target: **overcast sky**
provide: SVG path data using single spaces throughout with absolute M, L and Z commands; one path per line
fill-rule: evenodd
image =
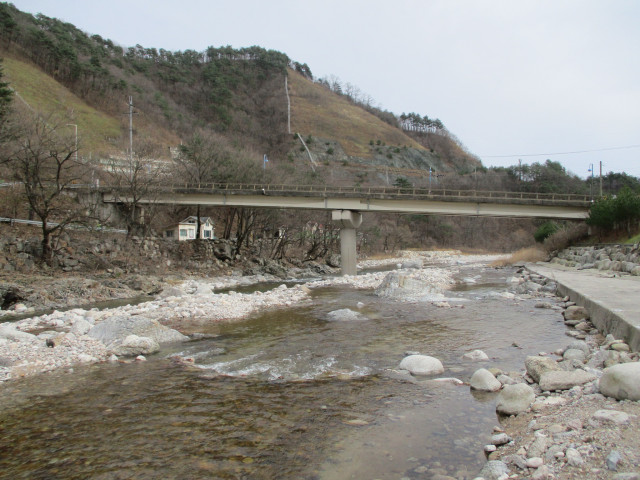
M 441 120 L 471 152 L 479 156 L 485 166 L 540 162 L 555 160 L 580 177 L 587 177 L 592 163 L 597 176 L 601 160 L 604 170 L 640 175 L 640 2 L 636 0 L 233 0 L 112 0 L 101 2 L 82 0 L 12 0 L 17 9 L 63 19 L 92 34 L 98 34 L 126 47 L 137 44 L 170 50 L 203 50 L 207 47 L 229 45 L 237 48 L 255 45 L 280 51 L 299 63 L 307 63 L 316 78 L 334 75 L 372 97 L 377 105 L 396 114 L 414 112 Z

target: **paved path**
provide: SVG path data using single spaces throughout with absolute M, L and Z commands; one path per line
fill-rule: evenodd
M 528 270 L 554 280 L 558 283 L 558 291 L 560 295 L 567 296 L 578 305 L 583 306 L 589 311 L 592 323 L 604 334 L 613 334 L 615 338 L 624 340 L 636 351 L 640 350 L 640 277 L 593 269 L 578 270 L 560 265 L 546 263 L 526 264 Z

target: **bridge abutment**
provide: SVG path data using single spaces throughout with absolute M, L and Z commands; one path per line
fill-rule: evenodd
M 357 275 L 357 269 L 356 236 L 356 229 L 362 224 L 362 213 L 350 210 L 332 210 L 332 220 L 337 222 L 340 226 L 341 265 L 342 275 Z

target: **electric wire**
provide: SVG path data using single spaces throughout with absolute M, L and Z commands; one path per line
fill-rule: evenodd
M 562 152 L 548 153 L 524 154 L 500 155 L 478 155 L 482 158 L 499 158 L 522 157 L 551 156 L 558 155 L 576 154 L 583 153 L 597 152 L 617 150 L 637 148 L 640 148 L 640 144 L 635 144 L 637 145 L 633 145 L 595 149 Z

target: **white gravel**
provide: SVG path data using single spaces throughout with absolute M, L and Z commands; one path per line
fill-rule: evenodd
M 167 289 L 167 296 L 136 305 L 129 305 L 100 311 L 96 309 L 87 310 L 79 308 L 64 312 L 56 311 L 50 314 L 0 324 L 0 381 L 71 366 L 75 364 L 105 361 L 112 357 L 105 345 L 98 341 L 85 335 L 87 323 L 92 326 L 114 315 L 140 315 L 180 329 L 181 324 L 197 325 L 209 322 L 231 321 L 245 318 L 255 312 L 275 308 L 287 308 L 307 302 L 312 289 L 332 285 L 346 285 L 360 289 L 373 289 L 379 286 L 389 272 L 374 272 L 351 276 L 334 277 L 289 287 L 282 285 L 269 291 L 243 294 L 232 291 L 227 293 L 213 293 L 217 289 L 245 285 L 253 280 L 259 282 L 260 278 L 240 280 L 236 277 L 195 280 L 189 280 Z M 400 264 L 408 260 L 422 260 L 424 265 L 437 263 L 447 268 L 428 266 L 421 268 L 404 269 L 403 273 L 410 278 L 428 283 L 432 290 L 446 290 L 453 282 L 453 275 L 460 269 L 470 265 L 487 264 L 497 256 L 465 256 L 456 251 L 443 251 L 429 252 L 407 251 L 395 258 L 380 260 L 366 260 L 360 263 L 359 268 L 369 268 Z M 27 332 L 31 335 L 2 335 L 2 328 L 20 332 Z M 46 346 L 47 339 L 55 339 L 55 348 L 50 348 Z

